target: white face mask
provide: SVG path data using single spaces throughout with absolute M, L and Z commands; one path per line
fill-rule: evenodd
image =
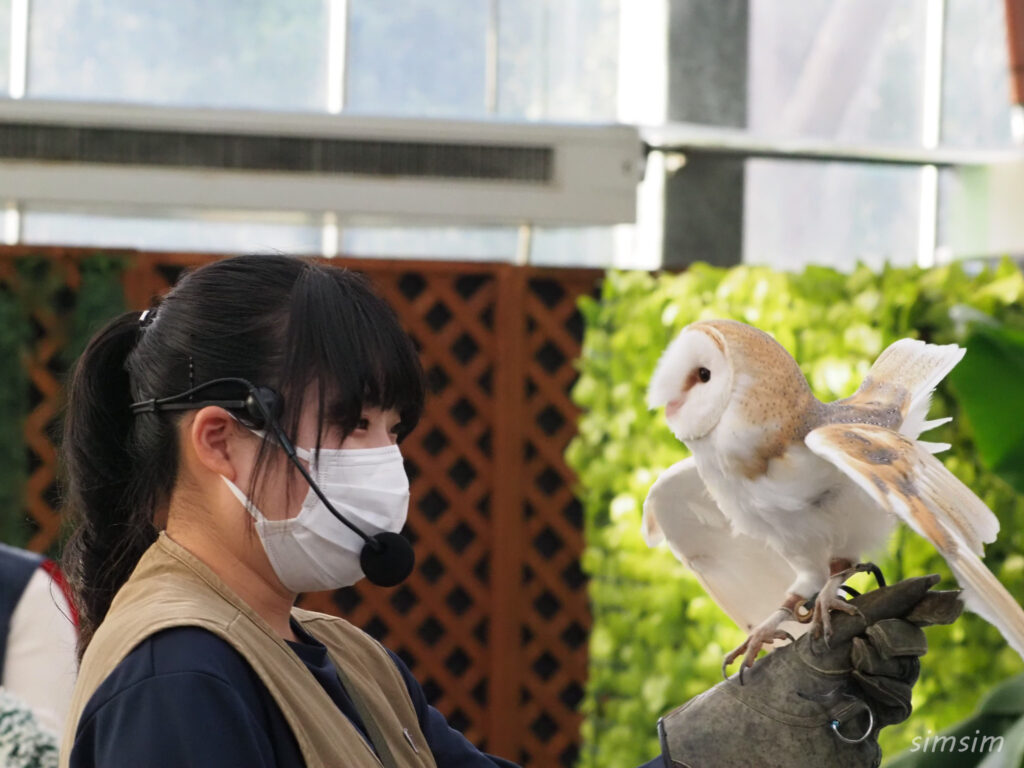
M 296 593 L 334 589 L 351 586 L 365 577 L 359 562 L 364 540 L 337 519 L 310 488 L 296 517 L 280 520 L 269 520 L 232 481 L 224 477 L 225 483 L 254 518 L 257 532 L 276 575 L 286 588 Z M 311 450 L 295 447 L 298 457 L 308 462 L 310 474 L 338 512 L 370 537 L 383 532 L 399 533 L 407 518 L 409 502 L 409 484 L 399 448 L 395 445 L 372 449 L 321 449 L 316 462 Z

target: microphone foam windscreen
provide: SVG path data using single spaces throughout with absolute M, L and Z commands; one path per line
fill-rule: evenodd
M 378 544 L 377 548 L 369 542 L 361 549 L 360 562 L 363 571 L 370 582 L 378 586 L 389 587 L 399 584 L 411 574 L 415 561 L 415 555 L 411 544 L 398 533 L 384 532 L 374 536 L 372 540 Z

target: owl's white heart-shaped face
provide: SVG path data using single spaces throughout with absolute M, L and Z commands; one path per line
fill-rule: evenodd
M 725 339 L 716 329 L 706 326 L 684 329 L 663 354 L 652 377 L 648 391 L 648 404 L 651 408 L 665 406 L 667 423 L 677 438 L 682 441 L 695 440 L 705 436 L 717 425 L 729 402 L 732 393 L 733 373 Z

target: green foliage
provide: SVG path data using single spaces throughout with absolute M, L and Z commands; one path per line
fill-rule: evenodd
M 1010 263 L 969 276 L 959 264 L 934 270 L 888 268 L 879 274 L 863 267 L 848 275 L 815 266 L 798 275 L 745 266 L 724 270 L 697 264 L 683 274 L 609 273 L 599 300 L 581 300 L 586 330 L 574 400 L 584 409 L 577 436 L 566 455 L 578 475 L 586 514 L 585 570 L 589 575 L 594 618 L 581 761 L 583 768 L 634 766 L 658 753 L 655 722 L 668 709 L 719 682 L 721 657 L 744 637 L 665 548 L 649 551 L 638 533 L 642 502 L 657 474 L 687 454 L 665 427 L 661 414 L 645 408 L 645 389 L 660 353 L 681 328 L 694 320 L 721 317 L 745 321 L 773 334 L 798 360 L 816 395 L 825 401 L 851 395 L 878 354 L 891 342 L 906 335 L 937 342 L 963 341 L 970 328 L 965 319 L 986 316 L 1011 329 L 1024 329 L 1024 276 Z M 1021 661 L 992 627 L 969 614 L 953 626 L 928 629 L 930 651 L 914 695 L 915 714 L 908 723 L 885 730 L 881 741 L 887 753 L 900 751 L 929 729 L 935 732 L 967 715 L 988 686 L 1021 670 Z M 942 460 L 997 513 L 1003 524 L 999 541 L 988 547 L 986 562 L 1019 600 L 1024 594 L 1024 499 L 978 461 L 969 422 L 962 418 L 953 388 L 944 384 L 935 398 L 932 416 L 953 415 L 954 422 L 929 433 L 928 439 L 953 443 Z M 879 563 L 891 579 L 932 572 L 942 573 L 948 588 L 954 583 L 944 562 L 927 543 L 902 528 Z
M 958 395 L 958 399 L 973 429 L 976 447 L 984 465 L 1009 482 L 1018 493 L 1024 493 L 1024 428 L 1008 428 L 1008 425 L 1024 425 L 1024 399 L 1021 395 L 1024 378 L 1024 333 L 1003 327 L 985 324 L 976 326 L 966 341 L 970 354 L 949 378 Z
M 16 263 L 12 279 L 0 283 L 0 360 L 5 361 L 0 367 L 0 541 L 24 548 L 33 532 L 24 497 L 30 462 L 24 435 L 25 420 L 32 406 L 32 388 L 28 368 L 36 333 L 47 333 L 51 341 L 66 340 L 50 366 L 57 372 L 69 368 L 92 334 L 106 320 L 124 310 L 125 303 L 122 278 L 125 265 L 123 259 L 97 255 L 78 262 L 80 285 L 73 303 L 69 303 L 70 294 L 65 291 L 65 275 L 58 262 L 50 258 L 32 257 L 21 259 Z M 36 324 L 34 317 L 51 317 L 46 328 Z M 57 430 L 54 424 L 50 431 L 51 438 L 57 438 Z
M 53 272 L 51 259 L 28 257 L 16 262 L 13 278 L 4 282 L 0 289 L 0 359 L 7 361 L 0 376 L 0 506 L 0 534 L 3 542 L 24 548 L 33 532 L 24 501 L 25 485 L 29 471 L 29 461 L 24 434 L 25 420 L 32 405 L 30 397 L 32 391 L 28 368 L 33 332 L 32 314 L 40 308 L 52 305 L 60 283 Z
M 23 434 L 24 420 L 28 411 L 29 385 L 26 360 L 31 329 L 20 302 L 8 284 L 4 283 L 0 287 L 0 382 L 0 512 L 0 541 L 22 547 L 27 543 L 31 532 L 24 506 L 23 496 L 28 467 Z
M 79 263 L 80 286 L 74 310 L 68 322 L 68 340 L 61 356 L 66 365 L 70 368 L 81 353 L 94 333 L 109 320 L 125 311 L 125 301 L 123 275 L 126 265 L 124 258 L 97 254 Z

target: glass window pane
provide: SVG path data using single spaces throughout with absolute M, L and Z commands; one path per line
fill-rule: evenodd
M 984 228 L 987 223 L 987 217 L 976 217 L 970 215 L 973 211 L 962 211 L 964 196 L 962 188 L 963 181 L 956 170 L 947 168 L 939 171 L 938 180 L 938 201 L 936 223 L 936 243 L 937 251 L 943 258 L 985 255 L 981 253 L 969 252 L 956 252 L 962 249 L 962 245 L 954 240 L 967 239 L 965 229 L 970 233 L 973 229 L 966 224 L 976 222 L 978 228 Z M 979 205 L 985 205 L 979 198 Z
M 766 160 L 751 160 L 746 163 L 744 221 L 744 261 L 769 265 L 788 270 L 798 270 L 811 263 L 849 269 L 859 260 L 877 268 L 886 262 L 899 265 L 908 265 L 916 262 L 920 197 L 920 169 L 891 167 L 873 165 Z
M 31 7 L 28 93 L 35 97 L 106 101 L 128 101 L 167 105 L 261 108 L 271 110 L 322 110 L 326 109 L 327 7 L 325 0 L 236 0 L 216 4 L 197 0 L 33 0 Z
M 535 228 L 532 234 L 530 264 L 541 266 L 593 267 L 602 268 L 613 266 L 615 249 L 615 227 L 576 227 L 574 228 Z
M 516 228 L 500 227 L 354 227 L 342 229 L 340 252 L 344 255 L 389 258 L 415 258 L 471 260 L 510 261 L 515 258 L 518 236 Z
M 921 130 L 924 38 L 926 0 L 806 0 L 796 3 L 780 3 L 775 0 L 750 0 L 748 126 L 752 131 L 783 136 L 802 136 L 852 141 L 919 143 Z
M 11 5 L 10 0 L 0 0 L 0 97 L 9 94 L 9 72 L 11 21 Z
M 28 208 L 22 215 L 22 241 L 29 244 L 131 248 L 150 251 L 209 252 L 218 253 L 258 253 L 276 251 L 299 255 L 318 255 L 321 251 L 321 229 L 307 217 L 282 216 L 276 221 L 267 221 L 268 216 L 261 216 L 257 222 L 253 213 L 233 214 L 226 212 L 181 213 L 157 212 L 135 215 L 103 211 L 60 211 Z
M 569 121 L 613 121 L 616 115 L 619 21 L 619 0 L 565 0 L 556 4 L 543 0 L 500 0 L 498 29 L 499 51 L 498 79 L 498 113 L 503 116 L 534 120 Z
M 947 145 L 985 147 L 1013 145 L 1010 112 L 1011 95 L 1004 0 L 946 0 L 946 29 L 944 57 L 943 100 L 941 142 Z
M 405 0 L 401 3 L 387 3 L 376 0 L 349 0 L 348 45 L 345 110 L 365 114 L 471 117 L 485 113 L 486 38 L 490 0 Z

